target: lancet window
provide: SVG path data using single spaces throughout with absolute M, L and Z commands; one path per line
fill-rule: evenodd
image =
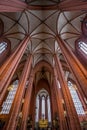
M 79 44 L 79 47 L 83 53 L 84 52 L 87 56 L 87 44 L 84 42 L 81 41 L 77 44 Z
M 50 104 L 51 106 L 50 102 L 50 98 L 48 92 L 46 90 L 42 89 L 42 91 L 41 89 L 37 95 L 36 100 L 36 113 L 35 111 L 36 115 L 36 119 L 35 117 L 36 122 L 39 122 L 39 120 L 42 120 L 45 119 L 43 120 L 47 119 L 49 123 L 50 121 L 51 123 L 51 108 Z
M 8 87 L 8 91 L 9 91 L 8 95 L 6 99 L 3 103 L 2 105 L 2 109 L 0 113 L 1 114 L 9 114 L 13 101 L 17 90 L 18 84 L 18 80 L 14 81 L 16 82 L 12 82 L 14 83 Z
M 73 101 L 78 115 L 84 115 L 85 113 L 81 102 L 76 90 L 76 87 L 69 81 L 68 80 L 68 85 L 71 95 Z
M 4 52 L 7 47 L 7 43 L 5 42 L 1 42 L 0 45 L 0 54 Z

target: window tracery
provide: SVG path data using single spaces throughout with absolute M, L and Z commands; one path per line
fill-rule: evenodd
M 84 115 L 85 113 L 81 102 L 75 88 L 71 82 L 69 81 L 68 80 L 68 85 L 72 99 L 74 103 L 76 110 L 78 115 Z
M 80 49 L 87 55 L 87 44 L 84 42 L 80 41 L 78 44 Z
M 8 88 L 9 92 L 8 95 L 5 101 L 4 101 L 2 105 L 2 109 L 0 113 L 1 114 L 9 114 L 13 101 L 17 90 L 18 84 L 18 80 L 17 80 Z
M 0 45 L 0 54 L 4 52 L 4 51 L 7 47 L 7 43 L 5 42 L 1 42 Z
M 48 92 L 46 90 L 43 89 L 39 91 L 39 93 L 37 94 L 37 97 L 36 97 L 36 119 L 35 120 L 37 123 L 40 119 L 45 119 L 48 118 L 48 122 L 51 122 L 51 108 L 50 107 L 51 107 L 51 104 L 50 104 L 50 98 Z M 47 107 L 47 117 L 46 117 L 46 107 Z M 41 115 L 39 115 L 40 113 L 39 112 L 41 112 Z M 47 102 L 47 106 L 46 106 L 46 102 Z M 40 105 L 42 105 L 40 106 Z M 40 104 L 41 103 L 41 104 Z M 40 108 L 41 107 L 41 108 Z

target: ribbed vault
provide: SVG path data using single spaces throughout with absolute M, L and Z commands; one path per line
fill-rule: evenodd
M 58 0 L 44 0 L 43 2 L 40 0 L 21 0 L 25 2 L 30 6 L 32 6 L 32 9 L 28 9 L 21 12 L 4 13 L 0 13 L 0 17 L 2 20 L 4 24 L 4 29 L 3 36 L 7 38 L 11 41 L 11 50 L 13 51 L 23 39 L 26 34 L 29 34 L 30 36 L 30 40 L 28 46 L 24 55 L 21 62 L 25 60 L 27 56 L 28 53 L 32 53 L 33 57 L 33 67 L 41 61 L 45 61 L 49 63 L 49 64 L 53 66 L 54 60 L 53 62 L 53 57 L 56 52 L 60 58 L 62 65 L 66 67 L 64 64 L 65 64 L 65 61 L 62 55 L 62 53 L 56 41 L 56 36 L 57 34 L 70 46 L 74 53 L 75 51 L 75 41 L 81 34 L 81 22 L 85 16 L 86 14 L 86 12 L 82 11 L 62 11 L 58 8 L 52 9 L 51 11 L 51 8 L 47 10 L 40 10 L 39 8 L 36 10 L 37 7 L 46 7 L 57 6 L 60 2 L 62 7 L 62 1 Z M 42 69 L 40 75 L 39 77 L 41 77 Z M 45 77 L 48 75 L 47 73 Z

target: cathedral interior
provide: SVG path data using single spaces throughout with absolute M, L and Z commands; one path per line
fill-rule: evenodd
M 87 130 L 87 1 L 85 0 L 0 0 L 0 130 Z

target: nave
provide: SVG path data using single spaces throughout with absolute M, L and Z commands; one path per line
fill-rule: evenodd
M 87 130 L 87 1 L 85 0 L 0 0 L 0 130 L 57 130 Z

